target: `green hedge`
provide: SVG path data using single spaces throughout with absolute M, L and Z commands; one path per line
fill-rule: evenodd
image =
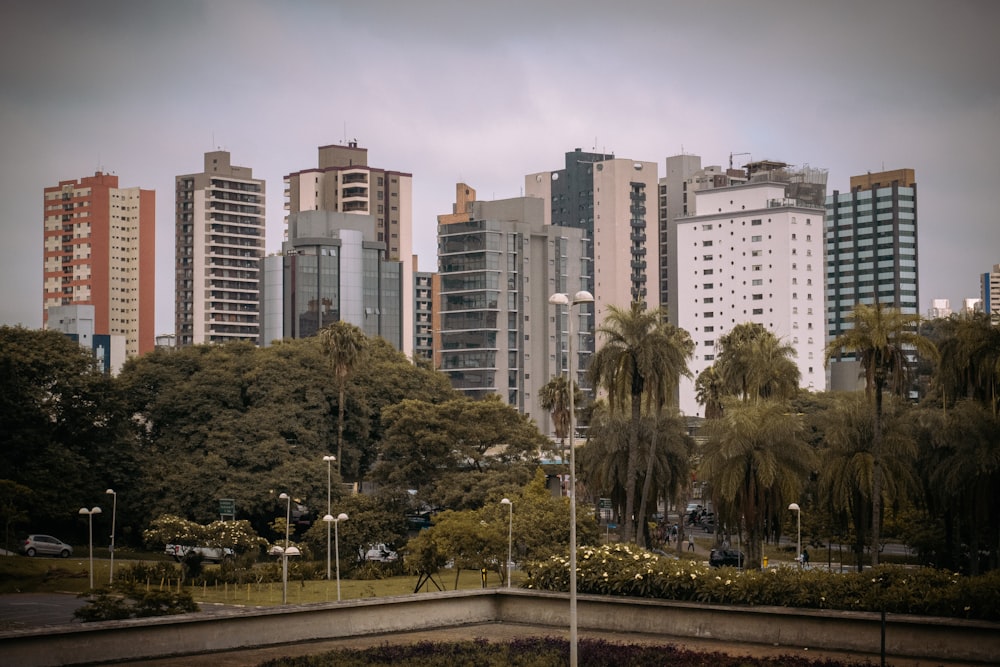
M 833 573 L 818 569 L 801 570 L 791 567 L 742 571 L 732 568 L 711 568 L 699 562 L 662 557 L 628 544 L 612 544 L 599 547 L 580 547 L 577 554 L 577 591 L 586 594 L 620 595 L 716 604 L 763 605 L 858 611 L 875 611 L 1000 621 L 1000 571 L 972 578 L 936 569 L 883 565 L 863 572 Z M 569 591 L 568 557 L 553 557 L 548 560 L 527 565 L 526 587 L 540 590 Z

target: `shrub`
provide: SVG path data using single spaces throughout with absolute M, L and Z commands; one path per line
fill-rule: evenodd
M 742 571 L 732 568 L 711 569 L 701 563 L 661 557 L 631 545 L 613 544 L 599 547 L 581 547 L 578 551 L 577 587 L 580 593 L 632 596 L 720 604 L 764 605 L 862 611 L 874 611 L 993 620 L 1000 620 L 1000 572 L 995 571 L 973 579 L 941 570 L 885 565 L 864 571 L 839 574 L 816 569 L 804 570 L 786 567 Z M 569 586 L 568 557 L 555 556 L 545 561 L 527 564 L 527 587 L 543 590 L 567 591 Z
M 89 603 L 74 611 L 74 616 L 84 622 L 119 620 L 135 617 L 147 617 L 180 614 L 196 611 L 199 609 L 188 591 L 169 591 L 153 590 L 147 591 L 138 586 L 119 583 L 114 587 L 107 587 L 83 594 L 79 597 L 89 598 Z

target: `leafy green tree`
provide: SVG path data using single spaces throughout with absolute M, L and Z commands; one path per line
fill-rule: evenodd
M 873 440 L 874 418 L 871 404 L 861 396 L 852 393 L 838 397 L 835 405 L 825 416 L 824 430 L 826 447 L 823 451 L 819 479 L 820 500 L 842 526 L 848 521 L 853 528 L 857 569 L 861 571 L 863 564 L 863 553 L 870 527 L 872 496 L 873 455 L 871 449 Z M 884 494 L 887 499 L 898 502 L 904 501 L 918 488 L 915 472 L 916 445 L 909 431 L 904 407 L 895 401 L 890 401 L 883 415 L 883 448 Z
M 28 520 L 53 531 L 67 531 L 76 524 L 78 509 L 105 500 L 105 488 L 127 489 L 131 480 L 137 475 L 135 430 L 114 379 L 99 369 L 92 353 L 59 332 L 2 326 L 0 330 L 0 433 L 4 434 L 4 445 L 0 452 L 0 464 L 6 479 L 34 490 L 33 503 L 28 509 Z
M 358 494 L 344 497 L 334 504 L 332 512 L 335 517 L 344 512 L 350 517 L 337 525 L 341 567 L 359 563 L 370 546 L 383 543 L 392 549 L 399 549 L 406 541 L 408 528 L 405 514 L 412 504 L 406 492 L 393 489 L 384 489 L 374 494 Z M 327 532 L 325 523 L 321 520 L 315 522 L 305 534 L 302 541 L 309 546 L 312 555 L 325 558 L 327 546 Z
M 699 373 L 695 381 L 696 401 L 704 407 L 704 418 L 709 419 L 716 419 L 722 415 L 722 402 L 724 393 L 722 380 L 714 363 Z
M 569 544 L 569 499 L 553 495 L 547 487 L 545 473 L 539 468 L 530 482 L 521 489 L 496 489 L 484 505 L 476 510 L 446 511 L 437 516 L 432 527 L 423 531 L 411 542 L 413 551 L 431 564 L 443 558 L 453 560 L 456 570 L 485 568 L 506 576 L 503 566 L 508 551 L 508 526 L 511 526 L 514 561 L 541 560 L 556 554 L 565 553 Z M 577 531 L 579 544 L 595 544 L 598 539 L 596 522 L 588 512 L 577 512 Z M 512 501 L 511 509 L 500 502 L 505 496 Z
M 386 408 L 397 404 L 408 398 L 436 404 L 460 398 L 461 394 L 453 389 L 447 376 L 423 363 L 413 363 L 382 338 L 375 338 L 370 340 L 365 364 L 356 369 L 353 378 L 352 394 L 358 397 L 353 405 L 348 398 L 348 406 L 351 411 L 364 411 L 368 426 L 366 439 L 355 438 L 359 446 L 356 452 L 350 450 L 350 442 L 346 443 L 349 454 L 345 452 L 345 463 L 357 480 L 365 478 L 377 461 L 381 444 L 385 436 L 385 427 L 382 420 L 382 412 Z
M 789 413 L 786 403 L 773 400 L 760 400 L 751 404 L 729 398 L 724 407 L 723 417 L 706 422 L 704 429 L 707 439 L 702 451 L 701 476 L 710 484 L 718 513 L 737 525 L 741 516 L 747 532 L 747 564 L 753 568 L 761 568 L 762 543 L 766 527 L 779 525 L 789 502 L 798 499 L 802 488 L 811 471 L 815 469 L 815 455 L 806 442 L 801 417 Z
M 384 410 L 382 417 L 387 430 L 381 459 L 375 471 L 376 478 L 383 482 L 409 489 L 422 489 L 449 471 L 460 470 L 480 471 L 497 467 L 504 468 L 534 460 L 548 442 L 532 422 L 494 395 L 477 401 L 463 398 L 435 404 L 409 399 Z
M 318 334 L 323 352 L 330 362 L 338 390 L 337 470 L 341 475 L 342 448 L 345 417 L 345 393 L 348 380 L 358 366 L 364 362 L 369 341 L 361 329 L 345 321 L 338 321 L 322 329 Z
M 180 544 L 188 546 L 198 546 L 230 548 L 240 552 L 253 550 L 267 542 L 257 534 L 247 521 L 217 521 L 204 525 L 171 515 L 162 515 L 151 522 L 150 527 L 143 532 L 143 540 L 147 547 L 161 548 L 168 544 Z
M 635 301 L 627 311 L 610 305 L 608 315 L 597 331 L 605 339 L 591 360 L 589 373 L 594 386 L 603 388 L 607 392 L 610 409 L 630 412 L 629 441 L 625 486 L 626 505 L 624 540 L 635 541 L 636 517 L 640 452 L 640 425 L 643 400 L 656 415 L 667 405 L 675 402 L 677 385 L 681 375 L 690 376 L 687 363 L 693 352 L 694 345 L 687 333 L 668 324 L 665 310 L 644 310 L 641 303 Z
M 937 359 L 939 354 L 933 344 L 916 331 L 921 319 L 918 315 L 905 313 L 877 302 L 873 305 L 857 304 L 849 319 L 852 327 L 828 343 L 826 349 L 826 361 L 845 352 L 855 354 L 865 375 L 867 397 L 874 402 L 874 423 L 872 447 L 872 503 L 871 542 L 872 564 L 878 566 L 882 505 L 883 472 L 882 467 L 882 442 L 883 394 L 888 388 L 898 395 L 904 394 L 908 387 L 909 354 L 914 353 Z
M 33 493 L 30 488 L 7 479 L 2 479 L 0 483 L 0 516 L 3 520 L 4 528 L 4 548 L 9 551 L 16 551 L 11 541 L 10 531 L 13 527 L 28 520 L 29 516 L 28 509 L 31 505 Z

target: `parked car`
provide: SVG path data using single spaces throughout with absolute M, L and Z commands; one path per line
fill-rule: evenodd
M 190 553 L 199 554 L 204 561 L 220 562 L 227 558 L 231 558 L 235 556 L 233 549 L 220 547 L 202 547 L 183 545 L 167 544 L 165 548 L 165 554 L 173 557 L 176 561 L 180 562 Z
M 21 552 L 30 557 L 38 555 L 56 555 L 66 559 L 73 554 L 73 547 L 52 536 L 39 534 L 31 534 L 27 538 L 21 547 Z
M 383 543 L 372 545 L 364 554 L 364 561 L 389 562 L 393 562 L 398 560 L 398 553 L 390 549 Z
M 742 551 L 728 548 L 722 549 L 712 549 L 709 558 L 709 565 L 712 567 L 721 567 L 726 566 L 739 567 L 743 567 L 745 557 Z

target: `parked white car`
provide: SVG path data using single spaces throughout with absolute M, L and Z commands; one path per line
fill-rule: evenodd
M 371 546 L 364 554 L 364 560 L 368 561 L 383 562 L 392 562 L 398 560 L 398 553 L 390 549 L 383 543 L 379 543 Z
M 233 549 L 221 547 L 203 547 L 183 545 L 168 544 L 165 548 L 165 554 L 173 557 L 176 561 L 180 562 L 190 553 L 195 553 L 200 555 L 204 561 L 217 562 L 236 556 Z

